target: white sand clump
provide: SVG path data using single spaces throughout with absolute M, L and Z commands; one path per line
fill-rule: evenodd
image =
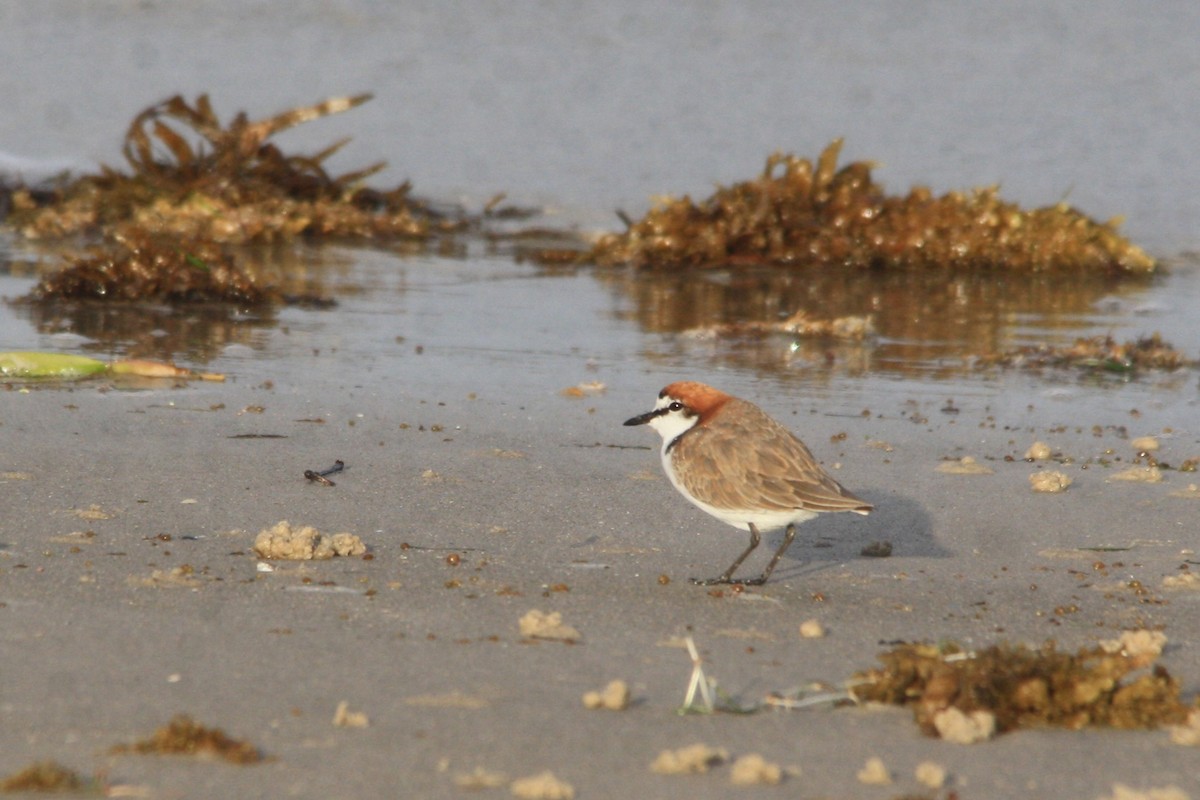
M 661 751 L 649 768 L 656 773 L 669 775 L 706 773 L 711 766 L 719 765 L 729 759 L 729 752 L 723 748 L 714 748 L 702 743 L 697 743 L 677 749 Z
M 1157 483 L 1163 480 L 1162 471 L 1156 466 L 1133 466 L 1121 471 L 1113 474 L 1108 477 L 1108 481 L 1142 482 L 1147 483 Z
M 783 770 L 779 765 L 765 760 L 760 754 L 749 754 L 736 759 L 732 765 L 730 778 L 732 783 L 739 786 L 766 785 L 778 785 L 783 779 Z
M 1158 450 L 1160 446 L 1158 439 L 1152 436 L 1143 436 L 1132 439 L 1130 443 L 1131 447 L 1137 452 L 1153 452 Z
M 550 771 L 545 771 L 536 775 L 514 780 L 510 786 L 510 790 L 513 795 L 524 800 L 572 800 L 575 796 L 575 791 L 572 785 L 558 778 Z
M 602 691 L 590 691 L 585 693 L 582 698 L 583 705 L 589 709 L 624 710 L 629 706 L 631 694 L 628 684 L 624 681 L 619 679 L 611 681 Z
M 944 767 L 932 761 L 925 761 L 918 763 L 915 769 L 915 777 L 918 783 L 928 788 L 935 789 L 940 789 L 945 785 L 946 779 L 946 771 Z
M 1155 631 L 1141 629 L 1123 631 L 1117 639 L 1100 640 L 1100 646 L 1106 653 L 1121 653 L 1130 658 L 1137 659 L 1144 659 L 1148 657 L 1151 662 L 1160 655 L 1167 641 L 1167 636 L 1161 631 Z
M 458 788 L 470 791 L 498 788 L 508 783 L 508 777 L 502 772 L 489 770 L 481 766 L 476 766 L 472 772 L 459 774 L 454 777 L 454 783 Z
M 581 639 L 581 634 L 574 628 L 562 622 L 562 616 L 560 612 L 553 612 L 548 614 L 536 609 L 532 609 L 519 619 L 519 627 L 520 635 L 527 638 L 552 639 L 556 640 L 575 641 Z
M 1189 571 L 1174 575 L 1165 576 L 1162 580 L 1161 584 L 1164 589 L 1185 589 L 1200 590 L 1200 574 L 1194 573 Z
M 1035 492 L 1052 493 L 1059 493 L 1065 491 L 1073 482 L 1071 478 L 1061 471 L 1047 470 L 1034 473 L 1029 476 L 1031 487 Z
M 1052 454 L 1052 451 L 1049 445 L 1040 441 L 1035 441 L 1027 450 L 1024 456 L 1025 459 L 1037 461 L 1049 459 Z
M 802 622 L 799 627 L 799 633 L 802 638 L 821 638 L 825 636 L 827 631 L 824 625 L 817 619 L 813 618 Z
M 337 706 L 332 722 L 334 726 L 339 727 L 364 728 L 369 726 L 369 717 L 365 712 L 355 711 L 350 711 L 348 702 L 343 700 Z
M 971 744 L 991 739 L 995 735 L 996 723 L 995 716 L 990 712 L 983 710 L 976 710 L 968 714 L 955 707 L 951 706 L 937 713 L 934 718 L 934 725 L 943 740 L 961 744 Z
M 294 527 L 286 519 L 269 528 L 260 531 L 252 548 L 258 556 L 265 559 L 292 560 L 323 560 L 339 556 L 361 555 L 366 552 L 366 547 L 358 536 L 344 532 L 327 536 L 311 526 Z
M 1188 793 L 1176 786 L 1156 787 L 1145 789 L 1137 789 L 1117 782 L 1113 787 L 1113 793 L 1102 797 L 1097 800 L 1190 800 Z
M 866 762 L 863 767 L 857 772 L 856 776 L 859 782 L 869 785 L 890 785 L 893 781 L 890 773 L 883 761 L 878 757 L 871 757 Z
M 1200 710 L 1192 710 L 1184 724 L 1169 726 L 1170 740 L 1175 744 L 1183 746 L 1200 746 Z
M 995 471 L 991 468 L 978 463 L 974 457 L 970 456 L 965 456 L 957 461 L 950 461 L 942 462 L 936 469 L 937 472 L 946 474 L 967 475 L 982 475 L 991 474 Z

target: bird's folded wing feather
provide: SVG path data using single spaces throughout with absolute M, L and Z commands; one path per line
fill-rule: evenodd
M 744 404 L 735 415 L 725 413 L 717 426 L 700 425 L 687 432 L 675 446 L 676 470 L 682 484 L 694 495 L 719 508 L 739 509 L 787 510 L 800 508 L 816 511 L 869 511 L 872 506 L 849 492 L 824 472 L 805 445 L 786 429 L 755 406 Z

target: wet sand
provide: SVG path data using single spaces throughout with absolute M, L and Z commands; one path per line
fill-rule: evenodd
M 891 795 L 919 790 L 912 769 L 923 759 L 942 763 L 957 791 L 980 797 L 1099 797 L 1115 783 L 1180 786 L 1195 795 L 1194 750 L 1170 744 L 1166 732 L 1020 732 L 970 747 L 922 737 L 906 711 L 850 708 L 679 716 L 692 667 L 680 639 L 692 635 L 721 691 L 747 705 L 818 679 L 836 684 L 870 665 L 887 642 L 954 639 L 971 648 L 1002 640 L 1081 647 L 1130 627 L 1163 627 L 1171 642 L 1161 662 L 1195 692 L 1200 656 L 1189 634 L 1200 592 L 1162 588 L 1190 560 L 1196 501 L 1169 497 L 1188 480 L 1177 472 L 1158 485 L 1107 483 L 1114 468 L 1063 466 L 1076 482 L 1062 495 L 1033 495 L 1022 453 L 1036 436 L 1080 460 L 1129 446 L 1112 431 L 1049 431 L 1041 412 L 996 414 L 968 399 L 956 414 L 899 403 L 850 419 L 777 399 L 763 404 L 797 428 L 841 480 L 878 506 L 871 517 L 827 516 L 806 524 L 769 585 L 737 594 L 689 585 L 687 577 L 719 572 L 743 545 L 742 535 L 685 504 L 660 474 L 654 438 L 619 422 L 653 401 L 654 376 L 622 381 L 600 396 L 571 400 L 541 386 L 521 397 L 517 382 L 468 395 L 415 380 L 397 393 L 275 372 L 271 388 L 251 374 L 170 391 L 40 390 L 4 393 L 4 532 L 0 546 L 5 769 L 52 757 L 84 773 L 103 769 L 114 783 L 150 786 L 151 796 L 451 796 L 456 775 L 482 767 L 514 778 L 550 769 L 581 796 L 729 796 L 729 766 L 698 776 L 663 776 L 647 768 L 661 750 L 700 742 L 802 769 L 781 791 L 804 796 Z M 178 712 L 258 744 L 272 761 L 252 767 L 197 763 L 176 757 L 106 756 L 108 747 L 148 735 Z M 258 572 L 253 535 L 281 519 L 361 536 L 371 556 L 273 564 L 274 572 Z M 583 637 L 575 644 L 522 639 L 517 621 L 531 609 L 560 613 Z M 631 684 L 634 704 L 620 712 L 586 710 L 580 697 L 618 677 Z M 896 778 L 891 789 L 865 788 L 854 777 L 869 756 L 880 756 Z M 996 472 L 979 476 L 938 473 L 940 460 L 969 453 Z M 301 474 L 339 459 L 348 464 L 333 488 L 309 483 Z M 371 719 L 366 729 L 335 728 L 330 720 L 342 700 Z M 858 552 L 875 539 L 893 543 L 892 558 L 864 558 Z M 828 627 L 825 638 L 801 639 L 798 625 L 813 617 Z M 1098 425 L 1128 424 L 1129 419 L 1097 417 Z

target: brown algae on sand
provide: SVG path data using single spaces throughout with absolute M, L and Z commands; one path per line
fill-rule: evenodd
M 260 558 L 284 560 L 324 560 L 339 556 L 361 555 L 366 552 L 366 547 L 358 536 L 346 532 L 327 535 L 310 526 L 293 527 L 288 521 L 284 520 L 269 528 L 260 531 L 253 546 L 254 551 Z
M 219 728 L 209 728 L 194 721 L 190 716 L 180 714 L 176 716 L 165 726 L 157 730 L 149 738 L 112 748 L 111 754 L 178 754 L 198 756 L 204 758 L 219 758 L 238 764 L 250 764 L 262 762 L 264 758 L 257 748 L 248 742 L 232 738 Z
M 927 188 L 915 187 L 905 196 L 889 196 L 871 177 L 872 164 L 860 161 L 837 167 L 842 142 L 839 138 L 826 147 L 816 162 L 790 155 L 772 154 L 759 177 L 722 188 L 698 204 L 687 197 L 665 199 L 622 233 L 606 235 L 595 243 L 588 257 L 598 264 L 672 269 L 721 267 L 733 264 L 802 265 L 882 269 L 984 268 L 1018 272 L 1062 270 L 1144 273 L 1155 270 L 1155 261 L 1117 232 L 1117 221 L 1098 223 L 1064 203 L 1028 211 L 999 199 L 995 187 L 935 196 Z
M 1191 708 L 1181 700 L 1179 684 L 1162 666 L 1154 663 L 1163 641 L 1158 637 L 1148 637 L 1159 646 L 1146 648 L 1138 644 L 1144 637 L 1128 632 L 1116 644 L 1081 649 L 1074 654 L 1059 651 L 1051 640 L 1040 648 L 1003 644 L 968 653 L 956 645 L 904 644 L 879 655 L 882 666 L 854 676 L 853 691 L 857 699 L 912 707 L 918 725 L 928 735 L 939 735 L 938 716 L 953 707 L 968 721 L 982 722 L 981 713 L 992 716 L 997 734 L 1027 727 L 1108 727 L 1138 730 L 1185 722 Z M 954 720 L 943 716 L 943 727 Z

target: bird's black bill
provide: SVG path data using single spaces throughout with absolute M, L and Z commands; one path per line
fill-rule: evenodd
M 622 423 L 626 426 L 633 426 L 645 424 L 667 412 L 667 408 L 660 408 L 631 418 Z

